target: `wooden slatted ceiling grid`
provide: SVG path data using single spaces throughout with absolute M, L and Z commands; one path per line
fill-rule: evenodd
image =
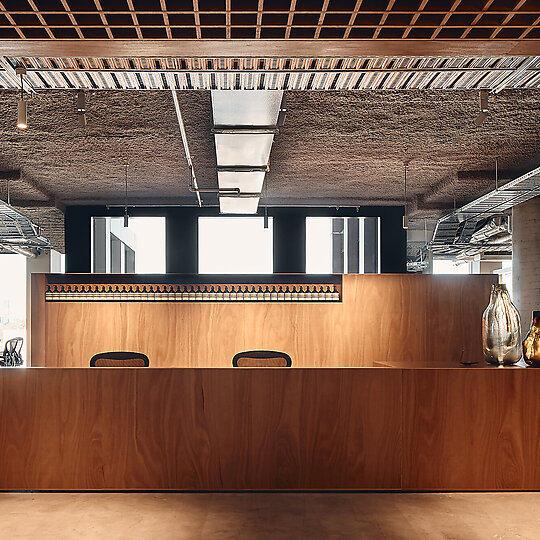
M 0 39 L 260 39 L 394 39 L 529 40 L 540 39 L 540 0 L 193 0 L 189 2 L 175 0 L 0 0 Z

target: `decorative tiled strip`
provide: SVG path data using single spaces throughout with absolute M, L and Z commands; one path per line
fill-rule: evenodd
M 229 301 L 236 302 L 252 301 L 267 302 L 341 302 L 340 288 L 334 284 L 310 284 L 296 285 L 260 284 L 248 285 L 244 284 L 210 285 L 197 284 L 193 285 L 120 284 L 116 285 L 72 284 L 48 284 L 46 289 L 45 298 L 46 302 L 90 302 L 94 301 L 105 302 L 109 301 L 114 302 L 225 302 Z

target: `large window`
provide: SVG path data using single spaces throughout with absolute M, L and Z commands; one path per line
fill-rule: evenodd
M 375 217 L 348 217 L 344 218 L 322 217 L 307 217 L 306 222 L 306 272 L 313 274 L 348 273 L 380 273 L 379 218 Z
M 129 217 L 128 227 L 124 227 L 123 218 L 99 217 L 94 217 L 92 225 L 92 271 L 96 273 L 166 273 L 165 221 L 165 217 Z
M 198 228 L 199 243 L 198 247 L 199 257 L 199 273 L 204 274 L 269 274 L 273 272 L 273 222 L 271 217 L 268 221 L 268 228 L 264 228 L 264 217 L 238 217 L 220 216 L 218 217 L 199 217 Z
M 26 361 L 26 257 L 22 255 L 8 254 L 1 254 L 0 259 L 0 348 L 3 351 L 6 340 L 16 337 L 24 337 L 22 355 L 24 361 Z

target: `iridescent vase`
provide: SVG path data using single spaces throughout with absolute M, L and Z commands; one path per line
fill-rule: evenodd
M 489 363 L 499 365 L 509 365 L 514 364 L 520 360 L 522 355 L 522 350 L 519 313 L 511 300 L 505 284 L 492 285 L 490 302 L 483 314 L 482 333 L 484 358 Z
M 526 363 L 532 366 L 540 367 L 540 311 L 533 311 L 531 328 L 523 342 L 523 355 Z

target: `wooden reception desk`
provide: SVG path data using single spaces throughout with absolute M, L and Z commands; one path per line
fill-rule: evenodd
M 282 350 L 290 354 L 294 367 L 355 367 L 385 364 L 401 367 L 427 367 L 440 361 L 457 364 L 460 359 L 473 361 L 481 351 L 481 316 L 489 300 L 490 287 L 498 278 L 492 275 L 453 276 L 413 275 L 360 275 L 326 276 L 284 275 L 246 277 L 242 283 L 222 285 L 223 277 L 179 275 L 146 276 L 79 274 L 34 274 L 32 278 L 31 365 L 42 367 L 87 367 L 93 354 L 113 350 L 131 350 L 146 353 L 152 367 L 229 367 L 235 353 L 252 349 Z M 229 300 L 217 299 L 217 287 L 226 288 Z M 277 291 L 289 290 L 289 300 L 280 300 Z M 299 300 L 301 291 L 310 288 L 309 300 Z M 231 301 L 231 287 L 236 288 L 235 299 L 243 291 L 241 300 Z
M 540 490 L 540 409 L 538 405 L 540 371 L 532 368 L 479 368 L 441 369 L 353 368 L 306 369 L 191 368 L 179 369 L 18 368 L 0 370 L 0 489 L 5 490 L 528 490 Z

